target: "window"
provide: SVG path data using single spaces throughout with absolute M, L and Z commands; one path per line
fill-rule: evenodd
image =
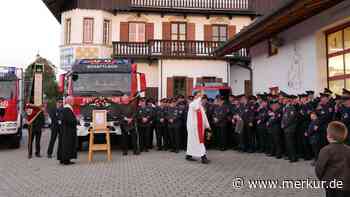
M 343 88 L 350 89 L 350 24 L 346 25 L 341 26 L 343 27 L 337 27 L 333 32 L 332 30 L 326 33 L 327 48 L 328 68 L 328 80 L 329 88 L 334 92 L 340 94 Z
M 171 39 L 174 40 L 186 40 L 186 36 L 187 32 L 186 23 L 172 23 L 171 26 Z
M 111 27 L 110 29 L 111 25 L 110 20 L 104 20 L 103 27 L 103 44 L 106 45 L 110 44 L 110 39 L 111 31 Z
M 129 23 L 129 41 L 132 42 L 145 42 L 145 23 L 137 23 L 131 22 L 133 23 Z
M 227 41 L 227 26 L 225 25 L 213 25 L 212 28 L 213 28 L 212 31 L 213 35 L 212 36 L 212 40 L 215 41 L 223 42 Z
M 338 52 L 343 50 L 343 40 L 342 31 L 339 31 L 328 35 L 328 54 L 330 54 Z
M 349 27 L 345 29 L 344 32 L 344 45 L 345 47 L 343 48 L 347 49 L 350 49 L 350 27 Z
M 88 43 L 86 44 L 93 43 L 93 33 L 94 27 L 93 29 L 94 23 L 94 19 L 92 18 L 84 18 L 83 21 L 83 43 Z
M 71 40 L 71 19 L 66 19 L 65 24 L 65 43 L 63 44 L 70 44 Z
M 176 96 L 181 95 L 186 95 L 186 77 L 174 77 L 174 94 L 172 95 Z

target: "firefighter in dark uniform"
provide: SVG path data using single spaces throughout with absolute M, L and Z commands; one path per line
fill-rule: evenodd
M 166 144 L 169 144 L 166 134 L 166 129 L 167 125 L 166 118 L 166 112 L 167 114 L 165 103 L 165 99 L 162 99 L 159 104 L 156 108 L 155 116 L 156 132 L 157 146 L 158 150 L 163 150 L 163 149 Z
M 146 101 L 145 97 L 140 99 L 139 108 L 137 112 L 137 121 L 138 129 L 140 136 L 140 151 L 143 152 L 143 151 L 148 152 L 148 143 L 150 140 L 150 133 L 153 115 L 153 110 L 151 106 L 147 105 L 146 106 Z
M 296 98 L 294 95 L 289 95 L 287 99 L 286 98 L 287 103 L 284 110 L 282 119 L 281 126 L 284 131 L 285 140 L 287 153 L 289 161 L 291 162 L 295 162 L 299 159 L 297 159 L 296 150 L 296 141 L 295 143 L 296 137 L 297 117 L 297 111 L 294 105 L 292 100 Z
M 266 124 L 268 120 L 269 116 L 268 115 L 268 102 L 266 97 L 264 96 L 260 96 L 261 100 L 260 101 L 260 105 L 258 109 L 257 110 L 256 125 L 257 123 L 257 139 L 259 147 L 258 153 L 259 152 L 266 152 L 268 148 L 267 145 L 268 145 L 267 138 L 267 129 Z
M 256 150 L 256 132 L 255 128 L 256 116 L 257 105 L 255 96 L 250 96 L 248 106 L 247 104 L 248 110 L 248 112 L 246 120 L 248 121 L 247 127 L 245 128 L 249 128 L 246 133 L 247 137 L 247 142 L 248 152 L 250 153 L 254 153 Z
M 122 109 L 118 115 L 120 116 L 120 122 L 122 134 L 122 140 L 121 144 L 123 152 L 123 156 L 128 154 L 129 136 L 131 137 L 131 141 L 133 149 L 133 154 L 135 155 L 139 155 L 140 153 L 140 148 L 139 139 L 140 137 L 136 127 L 136 114 L 134 109 L 136 108 L 136 107 L 132 105 L 137 105 L 136 100 L 134 100 L 130 102 L 127 95 L 124 95 L 121 99 L 122 104 Z
M 164 100 L 164 107 L 165 119 L 166 125 L 165 123 L 164 138 L 164 145 L 163 149 L 166 150 L 170 150 L 171 148 L 171 136 L 169 130 L 169 126 L 167 118 L 168 112 L 170 108 L 171 100 L 172 99 L 166 98 Z
M 180 138 L 180 148 L 185 150 L 187 145 L 187 126 L 186 126 L 188 107 L 184 96 L 180 95 L 177 99 L 177 103 L 176 105 L 178 108 L 181 115 Z
M 228 121 L 227 117 L 229 116 L 229 109 L 227 105 L 224 105 L 224 99 L 225 98 L 221 97 L 219 98 L 218 99 L 217 104 L 214 108 L 212 116 L 213 120 L 214 132 L 216 132 L 217 142 L 217 147 L 220 148 L 221 151 L 225 151 L 227 148 L 227 127 Z
M 350 127 L 350 95 L 343 95 L 342 98 L 343 102 L 344 101 L 343 105 L 344 105 L 341 111 L 341 119 L 340 121 L 344 123 L 348 129 L 349 131 Z M 350 145 L 350 135 L 348 134 L 346 143 L 349 145 Z
M 320 128 L 320 144 L 321 148 L 328 144 L 326 134 L 326 130 L 329 123 L 332 120 L 333 116 L 333 108 L 331 104 L 329 102 L 330 93 L 327 91 L 323 92 L 325 93 L 320 93 L 320 101 L 316 109 L 316 113 L 319 120 Z
M 342 111 L 344 107 L 343 104 L 343 100 L 341 95 L 335 94 L 335 103 L 333 116 L 332 120 L 335 121 L 341 121 Z
M 55 143 L 61 129 L 62 112 L 63 108 L 63 99 L 62 97 L 58 97 L 57 100 L 57 102 L 55 107 L 49 110 L 49 114 L 51 121 L 50 127 L 51 131 L 51 134 L 48 148 L 47 152 L 47 156 L 48 158 L 52 158 L 52 155 Z
M 37 157 L 41 157 L 40 152 L 41 137 L 42 133 L 42 129 L 45 123 L 45 118 L 44 113 L 42 110 L 33 122 L 32 122 L 31 128 L 32 126 L 32 130 L 31 143 L 28 144 L 32 145 L 28 147 L 28 158 L 32 158 L 32 152 L 33 148 L 32 147 L 34 139 L 35 139 L 35 156 Z
M 230 135 L 232 146 L 232 147 L 234 150 L 238 150 L 239 148 L 239 135 L 236 131 L 236 127 L 237 121 L 235 120 L 239 119 L 239 101 L 237 96 L 231 95 L 229 99 L 230 101 L 229 107 L 230 113 L 230 117 L 229 117 L 231 122 L 230 125 Z M 238 131 L 238 128 L 237 129 Z
M 299 131 L 297 132 L 302 132 L 303 134 L 301 139 L 300 139 L 302 143 L 303 149 L 302 157 L 306 160 L 310 160 L 312 157 L 312 149 L 311 145 L 307 136 L 305 136 L 305 132 L 307 131 L 311 120 L 310 118 L 310 114 L 314 109 L 308 107 L 311 107 L 311 105 L 308 105 L 308 95 L 306 94 L 302 94 L 298 96 L 300 97 L 300 99 L 299 118 L 300 119 L 299 124 L 299 128 L 298 126 Z
M 167 116 L 168 126 L 171 142 L 171 152 L 173 152 L 178 153 L 180 148 L 180 137 L 181 121 L 182 121 L 181 117 L 182 115 L 180 111 L 182 110 L 177 106 L 176 105 L 177 99 L 175 98 L 174 97 L 171 101 L 170 108 L 168 109 Z
M 147 143 L 148 149 L 152 149 L 153 147 L 154 132 L 156 128 L 155 121 L 156 105 L 155 101 L 153 100 L 155 99 L 150 98 L 148 100 L 147 98 L 146 104 L 152 111 L 151 119 L 150 124 L 151 125 L 150 128 L 150 134 L 148 144 Z
M 271 109 L 269 112 L 269 120 L 267 121 L 268 135 L 268 143 L 271 144 L 271 145 L 267 151 L 269 156 L 274 156 L 278 159 L 282 158 L 282 132 L 281 128 L 282 112 L 281 106 L 278 100 L 274 99 L 275 100 L 271 100 L 270 105 L 271 105 Z

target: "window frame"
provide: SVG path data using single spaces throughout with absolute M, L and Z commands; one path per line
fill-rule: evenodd
M 132 22 L 128 22 L 128 34 L 129 42 L 136 42 L 141 43 L 146 42 L 146 22 L 134 21 L 130 21 Z M 142 25 L 144 26 L 144 30 L 143 34 L 144 38 L 143 40 L 138 40 L 138 39 L 139 31 L 138 33 L 139 28 L 136 28 L 135 36 L 136 40 L 137 41 L 131 41 L 131 34 L 130 36 L 131 30 L 130 32 L 131 28 L 130 28 L 132 24 L 136 24 L 138 27 L 138 25 Z
M 188 37 L 188 31 L 187 22 L 171 22 L 170 29 L 170 36 L 172 41 L 183 41 L 187 41 Z M 185 25 L 185 33 L 183 34 L 180 34 L 180 26 L 181 24 Z M 177 34 L 173 33 L 173 25 L 177 25 Z M 182 40 L 179 38 L 183 35 L 186 37 L 184 38 L 186 39 Z M 173 39 L 173 35 L 176 35 L 177 39 L 175 40 Z
M 69 45 L 71 42 L 71 18 L 67 18 L 65 21 L 65 30 L 64 28 L 65 33 L 63 34 L 65 34 L 64 43 L 65 45 Z
M 212 41 L 224 42 L 228 41 L 228 25 L 226 24 L 213 24 L 211 28 L 212 28 L 212 33 L 211 38 L 212 36 Z M 221 27 L 225 27 L 226 31 L 225 32 L 225 38 L 227 39 L 223 40 L 220 38 L 222 38 L 221 35 Z M 218 28 L 218 36 L 214 36 L 214 29 L 215 27 Z M 218 39 L 216 40 L 213 38 L 217 37 Z
M 112 27 L 111 23 L 112 24 L 110 19 L 104 19 L 103 22 L 103 34 L 102 43 L 105 45 L 110 45 L 111 43 L 111 25 Z M 105 25 L 105 24 L 108 24 L 107 29 Z
M 346 56 L 350 54 L 350 48 L 346 49 L 345 48 L 345 29 L 349 28 L 350 26 L 350 22 L 349 22 L 333 28 L 326 31 L 325 31 L 326 51 L 327 71 L 327 87 L 330 88 L 330 82 L 336 81 L 343 80 L 344 88 L 350 89 L 350 87 L 347 87 L 346 82 L 348 80 L 350 80 L 350 73 L 346 73 L 346 68 L 349 67 L 350 69 L 350 65 L 346 60 Z M 342 46 L 343 50 L 331 53 L 329 53 L 329 43 L 328 41 L 329 35 L 341 31 L 342 37 Z M 336 57 L 340 57 L 338 56 L 343 56 L 343 73 L 342 75 L 330 76 L 330 59 Z M 349 65 L 345 64 L 348 63 Z
M 94 18 L 90 17 L 84 17 L 83 20 L 83 44 L 92 44 L 94 41 L 94 22 L 95 24 Z M 85 22 L 87 21 L 90 20 L 92 21 L 91 28 L 91 40 L 87 40 L 86 36 L 87 32 L 85 30 L 85 24 L 86 24 Z
M 186 83 L 187 77 L 183 76 L 174 76 L 173 79 L 173 95 L 175 96 L 182 95 L 180 94 L 185 95 L 186 95 L 187 90 Z M 177 81 L 181 81 L 182 84 L 183 82 L 184 87 L 183 91 L 184 94 L 177 92 L 177 91 L 181 89 L 177 89 L 176 84 Z

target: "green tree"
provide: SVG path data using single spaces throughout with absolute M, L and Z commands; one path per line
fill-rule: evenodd
M 56 97 L 61 96 L 58 90 L 58 84 L 56 80 L 55 66 L 49 61 L 44 58 L 43 58 L 38 55 L 36 60 L 25 69 L 25 97 L 26 103 L 28 100 L 30 95 L 31 87 L 33 79 L 33 71 L 34 65 L 39 64 L 43 64 L 44 66 L 43 81 L 43 90 L 44 98 L 47 102 L 48 103 L 48 107 L 53 107 L 56 103 Z

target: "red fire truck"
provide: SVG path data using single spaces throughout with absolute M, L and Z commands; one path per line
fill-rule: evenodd
M 13 67 L 0 67 L 0 138 L 5 139 L 10 143 L 10 148 L 19 148 L 22 134 L 22 126 L 23 104 L 23 73 L 22 69 L 17 68 Z
M 91 127 L 92 117 L 92 110 L 97 109 L 106 109 L 108 125 L 112 133 L 119 135 L 121 134 L 116 112 L 113 107 L 121 103 L 121 96 L 126 94 L 130 99 L 137 94 L 143 92 L 146 88 L 146 83 L 145 74 L 137 72 L 137 64 L 132 64 L 130 60 L 104 59 L 84 59 L 82 60 L 77 60 L 73 66 L 71 71 L 60 76 L 59 88 L 61 92 L 64 92 L 64 99 L 72 99 L 73 103 L 73 110 L 80 123 L 77 129 L 77 135 L 81 137 L 88 136 L 88 131 Z

